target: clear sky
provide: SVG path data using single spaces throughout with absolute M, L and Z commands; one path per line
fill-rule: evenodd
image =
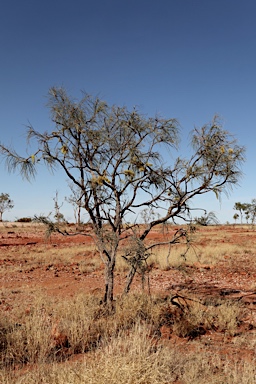
M 46 106 L 48 89 L 52 86 L 64 86 L 71 95 L 79 97 L 80 90 L 99 95 L 111 104 L 139 106 L 142 112 L 150 116 L 159 113 L 165 117 L 176 117 L 180 122 L 185 157 L 189 133 L 193 127 L 209 122 L 216 113 L 222 116 L 225 129 L 234 134 L 241 145 L 246 146 L 246 162 L 243 168 L 244 175 L 239 187 L 235 189 L 228 200 L 224 195 L 220 204 L 212 193 L 198 203 L 208 210 L 213 210 L 222 222 L 233 222 L 234 202 L 249 202 L 256 197 L 255 167 L 256 143 L 256 0 L 141 0 L 1 0 L 0 8 L 0 141 L 7 145 L 11 145 L 23 154 L 26 145 L 25 126 L 29 122 L 38 130 L 44 131 L 52 128 L 48 110 Z M 9 193 L 15 204 L 14 209 L 4 215 L 4 219 L 12 219 L 41 213 L 46 214 L 52 210 L 55 191 L 59 191 L 60 202 L 69 194 L 65 177 L 61 172 L 51 175 L 44 168 L 40 169 L 36 180 L 30 183 L 22 180 L 19 174 L 8 174 L 4 164 L 0 162 L 1 192 Z M 65 203 L 62 210 L 69 220 L 73 220 L 71 208 Z

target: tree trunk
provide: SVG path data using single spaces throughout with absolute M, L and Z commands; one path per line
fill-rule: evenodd
M 81 223 L 81 208 L 82 207 L 78 206 L 77 221 L 78 226 L 80 227 Z
M 105 265 L 105 286 L 104 303 L 108 305 L 112 305 L 113 301 L 113 297 L 114 281 L 114 264 L 111 262 L 109 262 L 109 263 Z

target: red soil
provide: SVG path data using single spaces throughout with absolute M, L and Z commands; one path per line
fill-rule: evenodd
M 33 226 L 28 226 L 27 230 L 9 227 L 0 232 L 0 284 L 2 291 L 7 290 L 12 293 L 8 298 L 0 296 L 0 310 L 11 311 L 14 302 L 17 303 L 17 298 L 29 312 L 29 300 L 30 292 L 41 289 L 51 296 L 60 297 L 71 297 L 81 292 L 103 294 L 104 290 L 104 266 L 100 265 L 98 269 L 86 272 L 80 272 L 79 263 L 84 260 L 88 260 L 97 253 L 93 251 L 86 251 L 86 247 L 92 243 L 90 238 L 79 235 L 70 237 L 54 234 L 49 241 L 45 239 L 43 229 L 33 230 Z M 207 244 L 214 244 L 219 247 L 223 244 L 236 245 L 239 252 L 239 258 L 234 254 L 225 254 L 218 263 L 211 265 L 198 262 L 183 265 L 182 268 L 171 268 L 167 271 L 152 266 L 150 273 L 150 287 L 151 293 L 158 293 L 166 297 L 172 294 L 179 294 L 198 297 L 202 300 L 213 298 L 227 298 L 240 301 L 246 310 L 239 332 L 251 333 L 255 338 L 256 320 L 256 264 L 255 257 L 256 253 L 252 246 L 256 244 L 256 231 L 248 226 L 230 226 L 220 227 L 200 228 L 198 240 L 194 244 L 202 253 Z M 30 260 L 26 260 L 26 253 L 30 254 L 37 251 L 39 247 L 45 246 L 47 250 L 71 248 L 78 244 L 85 244 L 85 254 L 72 255 L 68 263 L 61 262 L 52 264 L 38 263 L 30 264 Z M 203 343 L 213 343 L 220 353 L 239 356 L 243 359 L 255 357 L 255 351 L 245 348 L 235 347 L 231 337 L 227 338 L 225 334 L 210 332 L 200 336 Z M 160 329 L 162 338 L 166 342 L 185 344 L 187 349 L 187 341 L 172 334 L 166 325 Z M 115 295 L 123 291 L 125 279 L 125 273 L 117 272 L 115 283 Z M 141 291 L 141 278 L 137 275 L 131 290 L 136 291 Z M 159 239 L 163 236 L 161 231 L 151 233 L 151 240 Z

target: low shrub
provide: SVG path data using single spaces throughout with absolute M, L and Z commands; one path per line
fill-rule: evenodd
M 29 217 L 22 217 L 24 218 L 20 218 L 15 221 L 17 222 L 24 223 L 28 223 L 32 222 L 32 219 Z

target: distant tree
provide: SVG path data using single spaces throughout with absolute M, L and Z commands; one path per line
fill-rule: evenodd
M 254 199 L 256 198 L 252 199 L 250 206 L 250 216 L 252 225 L 256 224 L 255 223 L 256 217 L 256 199 Z
M 250 217 L 250 213 L 247 209 L 247 211 L 245 211 L 245 215 L 246 223 L 248 224 Z
M 9 194 L 7 193 L 1 193 L 0 198 L 0 222 L 2 222 L 2 217 L 4 212 L 11 210 L 14 206 L 13 202 L 10 198 Z
M 105 265 L 105 289 L 104 302 L 112 306 L 116 259 L 122 252 L 124 241 L 130 238 L 135 246 L 130 254 L 132 261 L 130 265 L 131 269 L 141 268 L 141 264 L 154 247 L 162 244 L 171 245 L 188 235 L 186 229 L 167 236 L 163 241 L 146 244 L 145 240 L 153 228 L 168 221 L 178 219 L 191 223 L 191 209 L 188 203 L 196 196 L 212 192 L 218 197 L 238 183 L 240 175 L 240 166 L 244 159 L 244 150 L 222 127 L 216 116 L 211 123 L 193 131 L 192 136 L 192 156 L 187 159 L 178 158 L 173 161 L 169 151 L 177 146 L 179 135 L 179 125 L 175 119 L 165 119 L 158 116 L 147 118 L 136 109 L 129 111 L 126 107 L 108 106 L 105 102 L 85 94 L 81 101 L 77 101 L 68 96 L 63 88 L 52 88 L 49 93 L 49 102 L 54 128 L 48 132 L 42 133 L 35 130 L 32 126 L 28 126 L 28 140 L 34 139 L 37 144 L 37 149 L 32 155 L 25 158 L 19 155 L 13 150 L 1 144 L 0 149 L 6 160 L 8 169 L 13 171 L 18 168 L 24 177 L 29 178 L 35 176 L 38 161 L 42 161 L 53 171 L 58 165 L 70 181 L 78 190 L 82 208 L 87 212 L 91 225 L 86 227 L 84 234 L 93 238 Z M 126 226 L 126 221 L 131 222 L 130 214 L 136 215 L 145 208 L 151 209 L 160 215 L 155 215 L 144 225 L 139 227 L 136 222 Z M 52 230 L 61 231 L 57 226 L 52 225 Z M 133 271 L 129 278 L 134 276 Z
M 233 217 L 234 221 L 235 219 L 235 225 L 238 218 L 239 218 L 239 214 L 235 213 Z
M 210 211 L 209 213 L 205 212 L 205 214 L 200 217 L 194 219 L 194 220 L 196 224 L 204 226 L 213 225 L 219 224 L 219 221 L 217 217 L 214 212 Z
M 252 199 L 251 203 L 244 203 L 244 209 L 246 217 L 247 224 L 248 223 L 250 219 L 252 225 L 254 225 L 256 217 L 256 199 Z
M 248 204 L 239 202 L 236 202 L 234 206 L 234 210 L 236 210 L 240 212 L 240 216 L 241 224 L 243 223 L 243 213 L 245 213 L 248 207 Z

